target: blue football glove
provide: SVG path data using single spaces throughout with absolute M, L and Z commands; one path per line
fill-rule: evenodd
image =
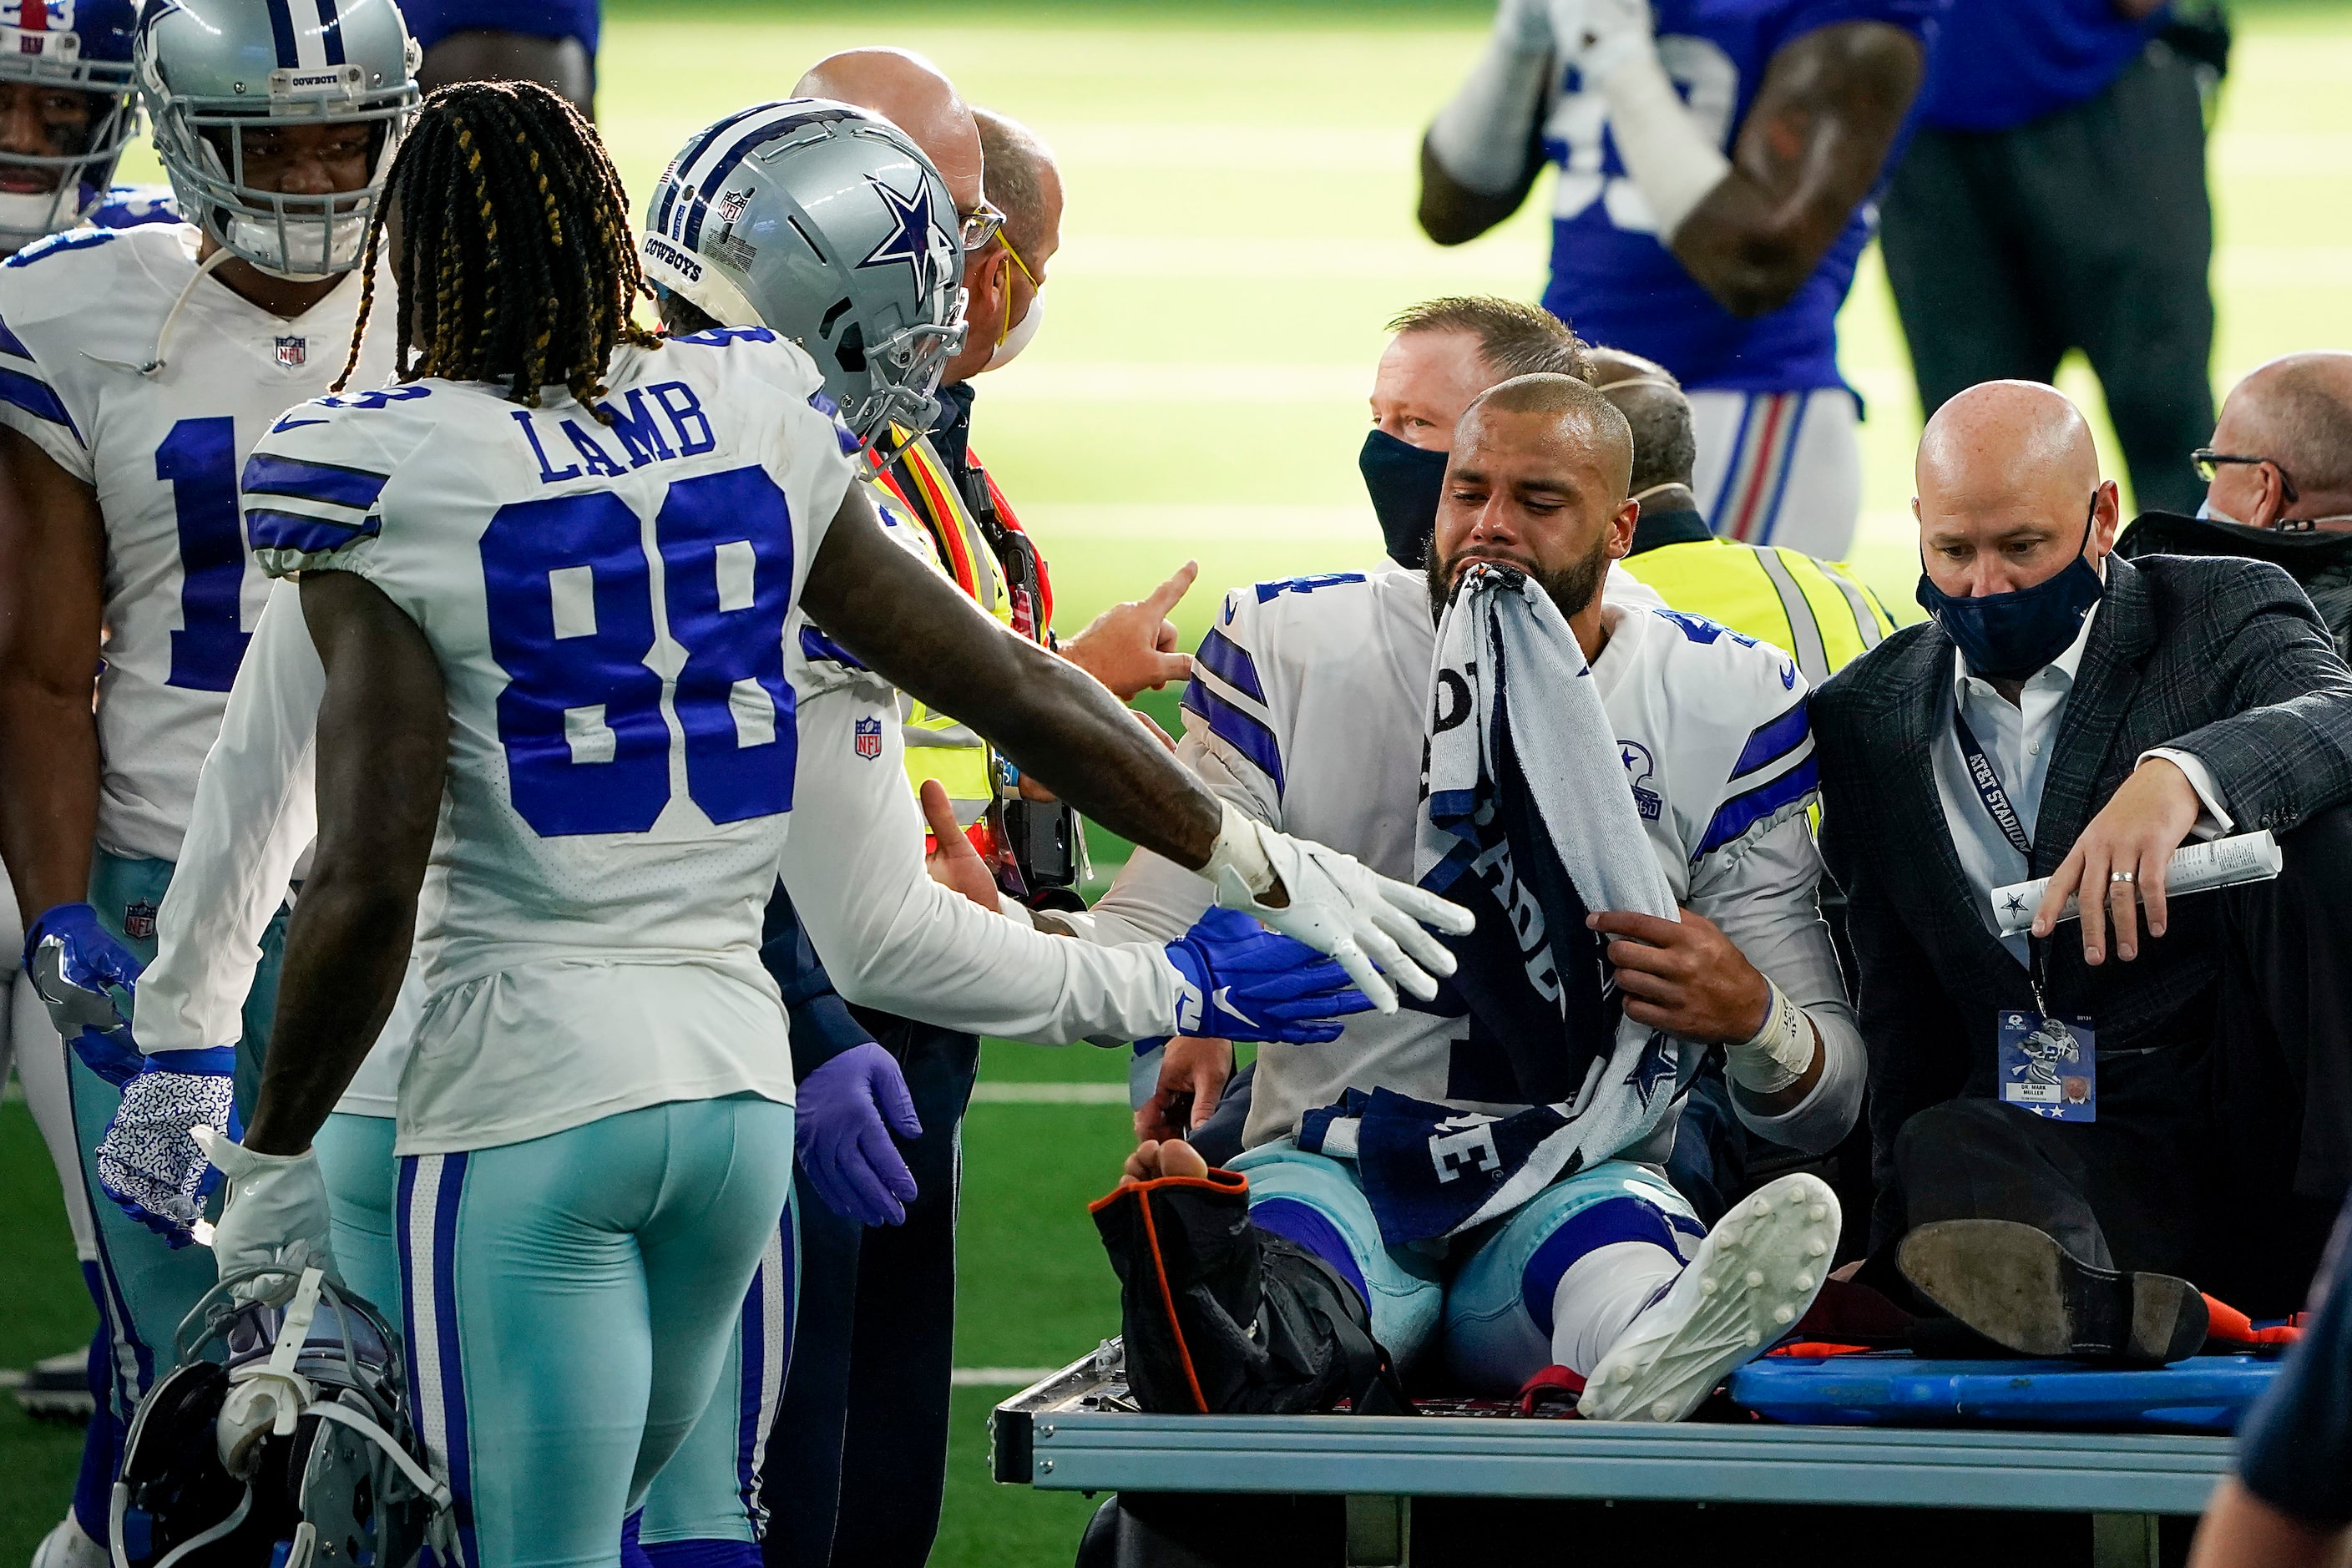
M 1253 919 L 1232 910 L 1211 908 L 1187 933 L 1163 949 L 1181 977 L 1176 1021 L 1178 1034 L 1240 1041 L 1322 1043 L 1339 1037 L 1339 1017 L 1372 1009 L 1373 1002 L 1351 983 L 1340 963 L 1292 939 L 1270 932 Z
M 891 1137 L 919 1137 L 922 1129 L 898 1064 L 885 1048 L 870 1040 L 834 1057 L 808 1075 L 799 1087 L 795 1130 L 796 1152 L 802 1169 L 825 1205 L 842 1217 L 867 1226 L 901 1224 L 906 1205 L 917 1196 L 917 1185 Z
M 143 1057 L 130 1031 L 129 1005 L 143 963 L 106 930 L 89 903 L 55 905 L 36 920 L 26 937 L 23 969 L 47 1010 L 55 1027 L 91 1070 L 120 1089 L 142 1070 Z
M 197 1050 L 181 1050 L 146 1058 L 143 1070 L 123 1086 L 121 1103 L 95 1155 L 102 1191 L 135 1220 L 163 1237 L 174 1250 L 190 1244 L 205 1201 L 222 1178 L 194 1134 L 202 1126 L 232 1142 L 241 1135 L 234 1108 L 235 1048 L 226 1047 Z

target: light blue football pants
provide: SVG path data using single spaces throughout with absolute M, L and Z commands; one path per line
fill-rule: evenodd
M 94 1222 L 100 1329 L 108 1342 L 109 1399 L 123 1422 L 154 1380 L 174 1363 L 173 1335 L 184 1316 L 217 1279 L 216 1263 L 209 1248 L 194 1246 L 172 1250 L 162 1238 L 128 1216 L 100 1187 L 95 1155 L 120 1103 L 120 1093 L 68 1050 L 67 1080 L 83 1180 Z M 157 949 L 152 922 L 174 868 L 169 861 L 116 857 L 99 850 L 93 858 L 89 899 L 102 924 L 142 961 L 152 963 Z M 236 1091 L 240 1118 L 250 1117 L 275 1005 L 286 918 L 282 909 L 261 938 L 262 960 L 244 1009 L 245 1035 L 237 1048 Z
M 1442 1247 L 1385 1247 L 1353 1164 L 1298 1150 L 1287 1140 L 1248 1151 L 1231 1166 L 1248 1176 L 1252 1223 L 1304 1245 L 1348 1278 L 1369 1305 L 1373 1336 L 1402 1368 L 1429 1350 L 1442 1331 L 1444 1353 L 1454 1373 L 1481 1394 L 1508 1394 L 1551 1363 L 1552 1305 L 1559 1279 L 1578 1259 L 1601 1247 L 1626 1241 L 1648 1242 L 1686 1258 L 1706 1230 L 1687 1204 L 1655 1169 L 1625 1162 L 1608 1161 L 1546 1187 L 1515 1212 Z
M 414 1415 L 436 1468 L 456 1492 L 460 1568 L 553 1565 L 607 1568 L 620 1562 L 625 1517 L 646 1505 L 645 1529 L 706 1531 L 698 1539 L 740 1540 L 749 1534 L 758 1454 L 750 1426 L 772 1410 L 772 1394 L 754 1403 L 741 1390 L 780 1386 L 788 1343 L 794 1259 L 790 1209 L 793 1110 L 754 1096 L 650 1106 L 525 1142 L 467 1152 L 402 1157 L 394 1212 Z M 657 1518 L 647 1499 L 656 1475 L 688 1446 L 736 1462 L 688 1462 L 681 1472 L 724 1499 L 681 1499 Z M 725 1375 L 728 1414 L 703 1420 Z

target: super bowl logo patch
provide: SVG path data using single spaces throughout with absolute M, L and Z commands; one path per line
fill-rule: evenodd
M 867 760 L 879 759 L 882 750 L 882 724 L 877 719 L 858 719 L 854 723 L 853 749 L 856 756 Z
M 275 337 L 275 359 L 279 365 L 290 368 L 302 366 L 306 363 L 307 350 L 307 339 L 300 335 Z
M 145 900 L 134 900 L 125 905 L 122 924 L 125 934 L 133 940 L 143 941 L 154 939 L 157 927 L 158 905 Z

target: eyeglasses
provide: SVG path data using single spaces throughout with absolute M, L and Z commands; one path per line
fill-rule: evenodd
M 2274 459 L 2257 456 L 2224 454 L 2210 447 L 2200 447 L 2190 453 L 2192 463 L 2200 479 L 2210 484 L 2215 479 L 2218 468 L 2227 465 L 2268 465 L 2278 471 L 2284 503 L 2292 504 L 2299 500 L 2299 494 L 2287 470 Z
M 983 196 L 971 210 L 960 214 L 962 249 L 966 256 L 974 255 L 999 236 L 1006 216 Z

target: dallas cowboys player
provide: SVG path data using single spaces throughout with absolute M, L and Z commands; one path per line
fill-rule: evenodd
M 1434 240 L 1455 245 L 1485 232 L 1519 207 L 1546 161 L 1557 165 L 1551 278 L 1543 303 L 1588 336 L 1659 362 L 1679 379 L 1694 405 L 1700 505 L 1718 535 L 1842 559 L 1852 541 L 1860 499 L 1857 401 L 1836 367 L 1834 318 L 1875 221 L 1875 200 L 1918 88 L 1937 0 L 1501 0 L 1490 46 L 1423 140 L 1420 221 Z
M 0 274 L 0 841 L 28 928 L 27 960 L 80 1056 L 68 1068 L 72 1111 L 85 1165 L 138 1058 L 123 1036 L 82 1028 L 85 1016 L 110 1022 L 150 942 L 196 780 L 266 584 L 248 566 L 234 495 L 242 456 L 280 410 L 325 389 L 342 360 L 362 290 L 348 276 L 389 153 L 415 101 L 408 39 L 391 0 L 310 7 L 298 26 L 285 4 L 193 0 L 152 13 L 134 42 L 134 69 L 183 209 L 199 222 L 63 233 L 24 248 Z M 203 1257 L 169 1251 L 109 1204 L 96 1202 L 100 1295 L 116 1415 L 126 1415 L 158 1370 L 155 1353 L 212 1273 Z M 250 1089 L 271 987 L 264 972 L 245 1047 L 187 1064 L 198 1092 L 223 1095 L 240 1065 Z M 103 1505 L 87 1490 L 78 1505 L 89 1538 L 102 1534 Z M 390 354 L 370 348 L 358 374 L 380 380 Z M 93 723 L 91 675 L 104 637 Z
M 1418 994 L 1435 991 L 1407 951 L 1448 963 L 1414 916 L 1462 925 L 1452 907 L 1221 810 L 1098 686 L 1004 632 L 876 528 L 807 356 L 760 328 L 654 342 L 625 316 L 640 284 L 618 182 L 592 131 L 563 101 L 532 84 L 475 84 L 436 94 L 394 164 L 404 381 L 396 388 L 307 404 L 280 420 L 247 466 L 247 528 L 268 570 L 301 573 L 300 605 L 328 673 L 318 736 L 319 851 L 290 936 L 273 1056 L 245 1143 L 211 1142 L 231 1194 L 215 1237 L 220 1264 L 325 1250 L 325 1195 L 309 1144 L 390 1010 L 422 901 L 425 1005 L 400 1094 L 402 1267 L 421 1429 L 459 1496 L 457 1557 L 467 1563 L 612 1561 L 624 1519 L 709 1400 L 747 1284 L 784 1207 L 792 1153 L 792 1071 L 776 992 L 756 960 L 757 918 L 787 844 L 797 749 L 784 631 L 798 601 L 877 672 L 982 724 L 1026 766 L 1122 830 L 1217 877 L 1223 901 L 1322 943 L 1384 1000 L 1365 946 Z M 939 230 L 933 266 L 953 267 L 953 238 Z
M 10 0 L 0 4 L 0 258 L 54 232 L 89 224 L 109 228 L 177 220 L 165 190 L 110 186 L 119 155 L 138 131 L 131 81 L 131 58 L 137 7 L 132 0 Z M 74 1150 L 65 1075 L 65 1053 L 32 986 L 16 984 L 23 933 L 13 890 L 0 870 L 0 1083 L 17 1047 L 27 1103 L 56 1161 L 78 1257 L 87 1271 L 95 1267 L 96 1247 Z M 80 1393 L 89 1384 L 79 1357 L 30 1369 L 19 1392 Z
M 1865 1068 L 1815 890 L 1821 868 L 1805 813 L 1817 787 L 1802 679 L 1787 655 L 1689 614 L 1603 603 L 1602 571 L 1628 550 L 1638 508 L 1626 498 L 1632 444 L 1622 415 L 1578 380 L 1530 374 L 1484 392 L 1456 429 L 1428 569 L 1306 578 L 1234 591 L 1198 652 L 1181 756 L 1228 801 L 1265 822 L 1319 836 L 1393 873 L 1412 868 L 1434 614 L 1464 571 L 1481 561 L 1517 567 L 1545 585 L 1589 658 L 1649 845 L 1684 910 L 1679 923 L 1615 911 L 1595 916 L 1629 1016 L 1700 1048 L 1726 1047 L 1740 1119 L 1769 1139 L 1814 1152 L 1833 1145 L 1853 1121 Z M 1672 1144 L 1672 1116 L 1649 1142 L 1545 1188 L 1508 1217 L 1435 1258 L 1424 1248 L 1391 1247 L 1349 1163 L 1294 1146 L 1299 1120 L 1354 1089 L 1381 1089 L 1477 1113 L 1519 1110 L 1507 1042 L 1450 994 L 1437 1005 L 1349 1023 L 1336 1047 L 1262 1049 L 1243 1158 L 1255 1226 L 1306 1246 L 1357 1289 L 1378 1342 L 1407 1363 L 1443 1330 L 1449 1361 L 1474 1386 L 1507 1391 L 1554 1363 L 1590 1380 L 1587 1415 L 1672 1419 L 1689 1413 L 1726 1372 L 1805 1309 L 1836 1239 L 1835 1200 L 1810 1176 L 1789 1177 L 1762 1193 L 1773 1218 L 1736 1210 L 1704 1244 L 1692 1211 L 1652 1163 Z M 1202 901 L 1163 861 L 1140 854 L 1094 911 L 1097 939 L 1181 929 Z M 1145 1142 L 1129 1176 L 1188 1175 L 1204 1163 L 1186 1144 Z M 1748 1271 L 1693 1268 L 1733 1247 L 1763 1249 Z

